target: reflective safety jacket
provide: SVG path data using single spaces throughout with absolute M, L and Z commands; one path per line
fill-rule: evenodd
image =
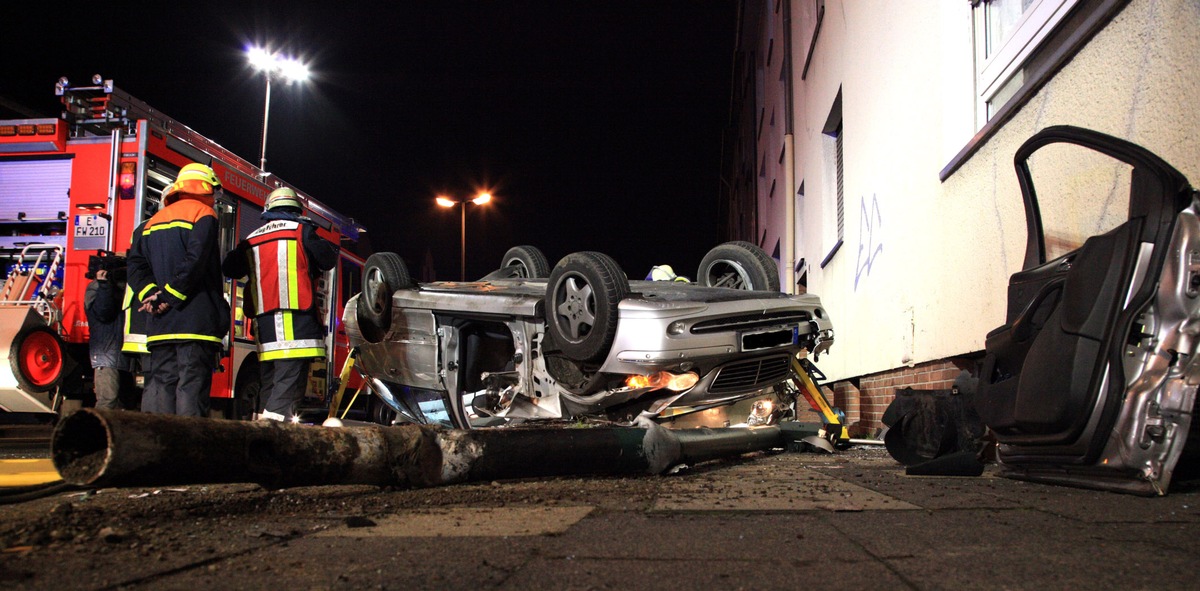
M 124 316 L 122 353 L 130 354 L 148 354 L 146 329 L 147 317 L 146 313 L 138 311 L 132 289 L 127 284 L 122 303 L 122 308 Z
M 324 357 L 326 332 L 316 302 L 314 280 L 319 273 L 333 268 L 337 262 L 339 247 L 317 235 L 315 223 L 294 214 L 278 211 L 266 211 L 263 216 L 266 223 L 239 243 L 224 259 L 222 269 L 226 276 L 236 279 L 250 276 L 246 292 L 253 309 L 246 312 L 255 316 L 253 328 L 260 361 Z
M 310 276 L 308 257 L 303 246 L 303 223 L 295 220 L 272 220 L 247 236 L 250 270 L 250 284 L 249 291 L 254 299 L 254 309 L 260 314 L 283 310 L 307 310 L 313 307 L 313 282 Z
M 224 297 L 218 243 L 218 223 L 212 205 L 212 197 L 185 196 L 165 206 L 135 231 L 127 259 L 129 283 L 138 302 L 142 302 L 152 294 L 159 293 L 158 301 L 167 303 L 170 308 L 163 314 L 148 315 L 146 325 L 147 343 L 152 349 L 156 344 L 189 341 L 221 343 L 230 326 L 230 308 Z

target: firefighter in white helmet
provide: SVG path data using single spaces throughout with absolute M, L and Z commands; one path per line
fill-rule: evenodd
M 316 223 L 302 216 L 302 203 L 294 190 L 283 186 L 273 191 L 265 201 L 264 224 L 239 243 L 223 260 L 222 269 L 226 276 L 236 279 L 250 277 L 245 290 L 246 315 L 254 317 L 253 328 L 258 350 L 263 401 L 260 419 L 292 420 L 307 388 L 307 379 L 312 359 L 325 357 L 325 330 L 316 304 L 315 277 L 337 264 L 338 246 L 318 236 Z

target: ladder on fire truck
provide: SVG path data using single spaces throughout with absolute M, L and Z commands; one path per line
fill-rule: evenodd
M 7 349 L 11 372 L 0 372 L 0 409 L 10 412 L 57 412 L 62 402 L 58 386 L 65 367 L 64 347 L 56 329 L 62 318 L 62 311 L 57 298 L 62 288 L 60 274 L 63 262 L 63 246 L 51 244 L 30 244 L 23 247 L 0 289 L 0 350 Z
M 111 79 L 105 80 L 97 76 L 92 79 L 93 86 L 71 86 L 67 78 L 62 78 L 55 84 L 55 91 L 64 106 L 64 118 L 71 123 L 71 133 L 77 137 L 88 134 L 101 135 L 120 129 L 132 134 L 138 120 L 147 120 L 155 127 L 165 130 L 170 137 L 177 138 L 220 160 L 238 171 L 253 177 L 261 175 L 260 171 L 248 162 L 227 149 L 126 92 L 115 87 Z
M 63 262 L 63 249 L 62 245 L 44 244 L 31 244 L 23 247 L 17 260 L 10 271 L 0 292 L 0 306 L 30 306 L 41 316 L 47 325 L 53 326 L 61 321 L 61 311 L 54 299 L 61 287 L 57 278 Z M 32 255 L 32 261 L 26 264 Z M 35 252 L 36 256 L 31 254 L 31 250 Z
M 146 119 L 155 127 L 165 130 L 170 144 L 176 144 L 186 151 L 199 151 L 221 162 L 224 166 L 253 178 L 264 179 L 269 174 L 238 155 L 176 120 L 164 114 L 143 101 L 114 86 L 113 80 L 96 75 L 92 80 L 92 86 L 72 86 L 64 76 L 55 84 L 55 91 L 64 106 L 64 118 L 71 123 L 71 133 L 75 136 L 109 134 L 119 130 L 123 133 L 133 133 L 137 120 Z M 350 228 L 356 225 L 352 218 L 348 218 L 317 201 L 309 199 L 307 205 L 310 210 L 328 219 L 337 220 L 341 229 Z

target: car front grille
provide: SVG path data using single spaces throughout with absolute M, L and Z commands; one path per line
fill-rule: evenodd
M 747 392 L 774 384 L 786 378 L 790 371 L 790 360 L 788 355 L 773 356 L 744 361 L 733 362 L 719 368 L 716 376 L 708 389 L 710 393 L 725 394 Z
M 785 324 L 796 324 L 810 321 L 812 317 L 808 311 L 787 311 L 785 312 L 755 313 L 703 321 L 695 324 L 691 328 L 692 334 L 699 334 L 726 331 L 737 331 L 753 329 Z

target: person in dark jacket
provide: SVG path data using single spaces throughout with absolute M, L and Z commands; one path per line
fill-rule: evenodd
M 209 409 L 209 390 L 223 340 L 229 329 L 230 309 L 224 297 L 218 242 L 218 222 L 213 208 L 215 191 L 221 184 L 210 167 L 200 164 L 189 164 L 182 168 L 176 180 L 162 193 L 163 208 L 135 231 L 128 258 L 129 282 L 140 304 L 139 309 L 150 314 L 146 325 L 147 345 L 151 355 L 149 375 L 152 386 L 143 393 L 142 411 L 205 417 Z
M 94 377 L 93 381 L 96 398 L 96 408 L 109 409 L 124 409 L 119 397 L 122 372 L 128 371 L 128 363 L 122 352 L 124 319 L 120 311 L 118 293 L 126 287 L 119 276 L 110 277 L 111 270 L 101 268 L 87 274 L 92 280 L 86 288 L 84 306 L 89 328 L 89 354 Z
M 284 187 L 275 190 L 267 197 L 263 218 L 266 223 L 252 233 L 227 255 L 222 264 L 224 275 L 235 279 L 250 278 L 246 290 L 247 300 L 253 304 L 254 332 L 259 354 L 261 384 L 266 406 L 259 418 L 284 421 L 294 419 L 296 410 L 307 389 L 307 379 L 312 360 L 325 357 L 325 330 L 317 305 L 315 277 L 336 265 L 339 247 L 317 235 L 314 221 L 303 217 L 300 199 L 292 189 Z

